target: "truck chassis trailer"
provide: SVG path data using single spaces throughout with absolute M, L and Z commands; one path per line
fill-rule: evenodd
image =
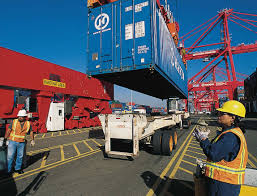
M 163 116 L 153 116 L 149 118 L 145 115 L 139 114 L 100 114 L 99 116 L 105 136 L 105 151 L 106 155 L 118 155 L 130 157 L 139 156 L 139 143 L 148 144 L 152 145 L 154 154 L 170 155 L 172 151 L 176 146 L 177 142 L 177 134 L 174 127 L 177 125 L 182 128 L 183 124 L 183 121 L 189 121 L 189 113 L 185 112 L 176 112 L 176 113 Z M 112 149 L 112 143 L 113 139 L 132 141 L 132 152 L 126 152 L 121 149 L 115 150 Z

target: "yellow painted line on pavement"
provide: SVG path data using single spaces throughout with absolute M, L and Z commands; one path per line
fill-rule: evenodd
M 195 125 L 188 135 L 187 137 L 181 146 L 171 160 L 161 174 L 157 179 L 146 195 L 147 196 L 153 196 L 154 194 L 161 182 L 161 180 L 163 180 L 165 175 L 166 175 L 169 170 L 173 164 L 176 159 L 179 155 L 181 151 L 190 137 L 191 135 L 192 137 L 192 133 L 196 127 L 196 125 Z M 198 120 L 199 121 L 201 118 Z
M 61 161 L 54 162 L 49 164 L 44 167 L 46 167 L 61 163 L 62 162 L 64 161 L 59 160 Z M 23 174 L 21 175 L 24 175 L 35 171 L 39 170 L 39 168 L 35 168 L 37 169 L 30 170 L 26 172 Z M 65 161 L 78 157 L 78 155 L 71 157 L 66 159 Z M 93 151 L 88 151 L 80 155 L 83 156 L 88 153 L 92 152 Z M 0 182 L 1 184 L 1 180 Z
M 59 136 L 63 135 L 62 134 L 61 130 L 59 133 Z
M 84 144 L 92 151 L 93 151 L 93 148 L 90 147 L 85 140 L 83 140 Z
M 99 146 L 103 146 L 101 144 L 97 142 L 93 139 L 91 140 Z
M 197 152 L 190 150 L 188 150 L 186 151 L 190 152 L 204 156 L 207 156 L 205 154 Z
M 256 196 L 257 191 L 257 187 L 253 186 L 243 185 L 241 185 L 240 196 Z
M 196 140 L 194 139 L 193 138 L 192 143 L 197 143 L 198 144 L 200 143 Z
M 166 182 L 160 195 L 160 196 L 165 195 L 167 191 L 171 181 L 171 179 L 173 179 L 179 167 L 186 152 L 193 138 L 192 134 L 189 135 L 191 136 L 189 140 L 189 141 L 186 146 L 177 162 L 174 168 L 169 176 L 168 180 Z
M 79 150 L 76 145 L 77 144 L 73 144 L 73 146 L 77 153 L 77 155 L 80 155 L 81 154 Z
M 256 165 L 249 159 L 248 158 L 248 163 L 254 168 L 256 168 Z
M 185 154 L 185 156 L 187 156 L 191 158 L 195 158 L 193 159 L 199 158 L 191 155 Z
M 60 149 L 61 157 L 61 161 L 64 161 L 65 157 L 64 159 L 64 152 L 63 147 L 64 146 L 60 145 Z
M 83 132 L 79 129 L 77 129 L 79 133 L 81 133 Z
M 180 167 L 178 169 L 190 174 L 193 175 L 193 172 L 190 171 L 184 168 Z
M 199 142 L 195 140 L 191 140 L 193 141 L 190 143 L 194 144 L 198 144 L 199 146 Z
M 20 175 L 17 173 L 13 173 L 12 177 L 15 178 Z
M 31 155 L 37 153 L 46 151 L 55 149 L 60 148 L 60 145 L 56 145 L 58 146 L 47 147 L 49 148 L 43 148 L 38 150 L 27 152 L 27 154 Z M 62 146 L 69 146 L 75 144 L 81 143 L 84 141 L 82 140 L 78 141 L 65 144 L 62 144 Z M 85 141 L 89 141 L 92 139 L 88 139 Z
M 46 163 L 47 157 L 47 153 L 46 151 L 42 160 L 40 168 L 44 167 Z
M 68 129 L 66 132 L 68 134 L 63 134 L 59 135 L 59 134 L 54 135 L 54 131 L 52 134 L 51 132 L 51 136 L 42 138 L 43 137 L 37 138 L 36 139 L 38 140 L 50 138 L 58 137 L 68 135 L 70 135 L 82 133 L 86 133 L 90 130 L 95 130 L 95 128 L 88 128 L 84 131 L 78 132 L 80 131 L 76 132 L 75 130 L 69 130 L 75 132 L 73 133 L 69 133 Z M 28 140 L 30 140 L 29 137 Z
M 202 148 L 194 147 L 190 145 L 189 148 L 197 149 L 198 150 L 202 150 Z
M 191 147 L 191 145 L 196 146 L 200 147 L 198 146 L 200 146 L 199 142 L 197 143 L 195 143 L 191 142 L 190 145 Z
M 248 151 L 249 156 L 257 163 L 257 159 L 249 152 Z
M 14 178 L 15 181 L 17 181 L 28 177 L 36 174 L 41 172 L 42 171 L 46 171 L 51 169 L 76 160 L 89 156 L 101 151 L 102 150 L 98 149 L 97 150 L 86 152 L 80 155 L 81 156 L 76 155 L 75 157 L 71 157 L 67 159 L 64 161 L 60 161 L 44 166 L 46 167 L 34 169 L 24 173 L 25 174 L 17 174 L 17 176 L 13 176 L 13 178 L 9 178 L 1 180 L 0 181 L 1 184 L 7 183 Z
M 196 167 L 197 165 L 188 161 L 184 160 L 181 161 L 191 165 Z
M 41 138 L 44 138 L 46 134 L 44 133 Z

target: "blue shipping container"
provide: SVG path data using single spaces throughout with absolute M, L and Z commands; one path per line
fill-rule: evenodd
M 88 61 L 87 74 L 142 93 L 159 98 L 164 99 L 171 97 L 187 98 L 188 93 L 187 88 L 187 72 L 163 18 L 157 5 L 155 0 L 121 0 L 106 5 L 88 10 Z

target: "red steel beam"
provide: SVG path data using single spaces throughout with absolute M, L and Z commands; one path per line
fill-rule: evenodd
M 202 52 L 198 52 L 187 54 L 185 56 L 186 60 L 193 60 L 205 58 L 209 58 L 218 56 L 222 50 L 223 49 L 213 49 L 215 50 L 211 50 Z M 256 52 L 257 50 L 257 41 L 256 43 L 247 45 L 241 44 L 243 45 L 235 46 L 231 47 L 231 50 L 232 54 L 239 54 L 252 52 Z
M 205 58 L 213 58 L 210 63 L 209 63 L 188 81 L 188 91 L 194 94 L 194 105 L 196 109 L 203 108 L 198 105 L 205 101 L 204 98 L 210 102 L 212 99 L 217 101 L 211 103 L 218 107 L 218 94 L 225 94 L 230 98 L 228 99 L 233 99 L 234 90 L 239 86 L 243 86 L 245 82 L 237 80 L 244 77 L 237 78 L 238 73 L 236 73 L 233 58 L 233 54 L 238 54 L 257 51 L 257 43 L 248 45 L 231 46 L 231 42 L 228 25 L 228 20 L 235 22 L 231 18 L 237 19 L 255 27 L 257 26 L 251 23 L 257 21 L 243 19 L 233 15 L 233 9 L 228 10 L 224 10 L 219 13 L 219 17 L 215 19 L 215 21 L 211 23 L 201 36 L 193 43 L 191 47 L 185 49 L 187 54 L 183 57 L 187 60 L 191 60 Z M 220 43 L 209 44 L 203 45 L 199 45 L 220 21 L 223 21 L 223 34 L 224 42 Z M 193 49 L 214 46 L 214 45 L 224 44 L 224 48 L 217 49 L 213 49 L 208 51 L 190 53 Z M 228 81 L 220 82 L 216 82 L 216 74 L 222 76 L 227 75 Z M 226 74 L 224 72 L 216 66 L 224 60 L 225 61 L 226 69 Z M 213 77 L 212 82 L 205 83 L 202 81 L 206 80 L 212 72 Z M 220 56 L 224 56 L 216 65 L 212 65 Z M 192 37 L 188 34 L 198 29 L 196 28 L 187 34 L 186 33 L 187 38 Z M 198 28 L 207 23 L 207 22 L 198 27 Z M 204 28 L 198 31 L 198 32 L 206 28 L 205 26 Z M 240 24 L 240 25 L 246 28 L 246 27 Z M 184 35 L 182 41 L 184 41 Z M 248 30 L 252 29 L 247 28 Z
M 187 52 L 189 52 L 193 50 L 194 48 L 195 47 L 203 40 L 214 27 L 218 24 L 220 19 L 222 15 L 220 15 L 215 21 L 211 23 L 211 24 L 205 31 L 192 45 L 188 50 Z
M 181 39 L 182 39 L 186 36 L 193 32 L 202 26 L 206 24 L 210 21 L 217 17 L 218 15 L 217 13 L 217 15 L 207 21 L 201 25 L 192 30 L 180 38 Z
M 199 75 L 208 67 L 216 60 L 226 52 L 226 50 L 225 50 L 222 52 L 209 63 L 199 72 L 188 81 L 188 83 L 189 83 Z
M 234 81 L 228 82 L 230 81 L 226 81 L 222 82 L 218 82 L 214 83 L 212 82 L 206 83 L 192 84 L 188 84 L 188 87 L 189 91 L 193 92 L 194 91 L 200 91 L 217 90 L 225 90 L 229 88 L 234 85 L 239 86 L 244 86 L 244 81 Z

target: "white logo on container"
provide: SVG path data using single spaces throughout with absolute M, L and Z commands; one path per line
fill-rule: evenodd
M 103 13 L 99 15 L 98 15 L 96 19 L 95 20 L 95 28 L 98 30 L 104 29 L 108 26 L 109 22 L 109 16 L 107 14 Z

